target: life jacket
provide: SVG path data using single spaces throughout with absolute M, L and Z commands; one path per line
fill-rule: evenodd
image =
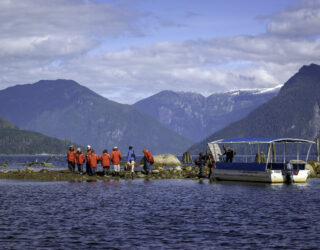
M 67 156 L 67 160 L 70 162 L 75 162 L 76 160 L 76 150 L 70 151 L 72 150 L 68 150 Z
M 99 156 L 99 160 L 101 161 L 101 165 L 104 167 L 110 166 L 110 155 L 107 153 L 103 153 L 103 154 Z
M 90 167 L 97 167 L 97 164 L 98 158 L 97 154 L 93 152 L 92 154 L 91 152 L 89 159 Z
M 76 163 L 80 165 L 82 165 L 84 163 L 84 159 L 85 157 L 83 152 L 79 153 L 76 153 Z
M 120 164 L 120 161 L 122 157 L 121 153 L 116 149 L 114 149 L 111 153 L 111 154 L 110 158 L 113 164 L 116 165 Z
M 92 152 L 91 150 L 87 150 L 86 155 L 86 159 L 87 163 L 89 163 L 89 159 Z
M 153 164 L 154 162 L 153 156 L 149 150 L 145 149 L 143 149 L 143 152 L 146 159 L 150 164 Z
M 213 156 L 209 156 L 208 159 L 208 166 L 209 168 L 216 167 L 216 162 Z

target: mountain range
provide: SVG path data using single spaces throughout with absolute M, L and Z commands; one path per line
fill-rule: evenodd
M 193 93 L 164 91 L 131 105 L 120 104 L 105 98 L 85 87 L 71 80 L 43 80 L 33 84 L 16 85 L 0 91 L 0 116 L 15 124 L 22 129 L 35 131 L 50 136 L 84 145 L 91 144 L 98 152 L 105 148 L 110 149 L 114 146 L 118 146 L 124 153 L 129 145 L 133 145 L 138 155 L 144 147 L 152 150 L 154 154 L 165 153 L 180 154 L 188 149 L 193 153 L 204 150 L 207 142 L 222 138 L 245 137 L 269 137 L 286 136 L 311 139 L 319 136 L 320 122 L 319 93 L 320 95 L 320 65 L 311 64 L 303 67 L 279 89 L 279 88 L 260 90 L 244 90 L 213 94 L 208 97 Z M 200 138 L 206 138 L 198 143 L 191 145 Z M 18 128 L 14 127 L 15 133 L 22 133 Z
M 200 141 L 220 129 L 231 123 L 244 117 L 257 107 L 274 97 L 278 93 L 280 86 L 274 88 L 255 90 L 241 90 L 222 93 L 215 93 L 207 97 L 200 94 L 188 92 L 183 92 L 163 91 L 157 94 L 137 102 L 134 106 L 154 118 L 166 127 L 187 138 L 194 141 Z
M 297 73 L 288 80 L 280 90 L 279 94 L 253 111 L 244 118 L 231 124 L 220 130 L 214 133 L 202 141 L 193 145 L 189 150 L 194 153 L 204 150 L 208 142 L 220 139 L 226 139 L 244 137 L 288 137 L 308 139 L 313 140 L 320 136 L 320 66 L 315 64 L 311 64 L 301 68 Z
M 50 137 L 41 134 L 36 132 L 21 130 L 13 124 L 2 118 L 0 118 L 0 154 L 38 154 L 45 153 L 58 154 L 62 154 L 66 153 L 66 149 L 71 143 L 71 142 Z
M 43 80 L 33 84 L 16 85 L 0 91 L 0 116 L 8 120 L 23 129 L 35 131 L 42 133 L 46 135 L 75 142 L 82 145 L 91 145 L 95 150 L 99 152 L 105 148 L 110 150 L 114 146 L 118 146 L 121 152 L 126 152 L 129 145 L 133 145 L 136 150 L 137 155 L 142 154 L 142 148 L 146 148 L 150 149 L 155 153 L 168 153 L 179 154 L 192 145 L 192 141 L 159 124 L 156 120 L 132 106 L 117 103 L 101 96 L 87 88 L 71 80 Z

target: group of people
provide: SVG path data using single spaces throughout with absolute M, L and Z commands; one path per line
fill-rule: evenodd
M 211 179 L 209 178 L 213 177 L 212 169 L 215 167 L 216 167 L 216 162 L 212 153 L 205 155 L 204 152 L 200 152 L 198 157 L 196 158 L 195 163 L 199 168 L 199 178 L 201 178 L 203 174 L 203 170 L 205 165 L 207 165 L 209 168 L 209 174 L 208 178 Z M 233 161 L 233 159 L 236 154 L 236 153 L 231 147 L 225 146 L 223 144 L 224 153 L 221 155 L 219 156 L 223 157 L 224 154 L 226 157 L 225 162 L 229 162 L 232 163 Z
M 120 162 L 122 158 L 122 155 L 117 146 L 113 147 L 111 154 L 109 154 L 107 149 L 103 150 L 102 155 L 98 156 L 89 144 L 87 148 L 85 155 L 80 148 L 75 149 L 74 145 L 71 145 L 68 150 L 67 155 L 68 168 L 71 173 L 75 173 L 76 165 L 79 174 L 86 174 L 91 176 L 96 175 L 96 172 L 99 161 L 103 169 L 103 176 L 111 175 L 110 166 L 112 162 L 114 169 L 113 176 L 120 176 Z M 136 156 L 132 146 L 129 146 L 127 157 L 127 163 L 124 169 L 131 173 L 131 177 L 134 178 L 134 171 Z M 146 149 L 143 149 L 144 157 L 144 169 L 147 175 L 149 174 L 150 170 L 150 166 L 153 162 L 153 157 L 150 151 Z M 86 167 L 85 172 L 83 168 L 84 163 Z
M 207 165 L 209 168 L 209 174 L 208 178 L 210 179 L 213 175 L 212 174 L 212 167 L 213 169 L 216 165 L 216 163 L 213 155 L 211 154 L 206 155 L 202 152 L 200 152 L 198 157 L 195 160 L 195 166 L 196 164 L 199 168 L 199 178 L 202 178 L 203 176 L 203 170 L 205 165 Z

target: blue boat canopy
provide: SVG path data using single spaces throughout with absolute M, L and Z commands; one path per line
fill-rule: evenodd
M 281 137 L 272 137 L 270 138 L 243 138 L 225 139 L 221 139 L 216 141 L 210 142 L 210 144 L 214 144 L 233 143 L 237 143 L 256 144 L 267 144 L 275 142 L 276 143 L 306 143 L 315 144 L 315 142 L 313 141 L 302 139 L 289 138 Z

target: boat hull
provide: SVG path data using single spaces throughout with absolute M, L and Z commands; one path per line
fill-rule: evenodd
M 281 170 L 254 171 L 246 170 L 239 170 L 221 169 L 213 168 L 213 178 L 218 180 L 237 181 L 255 182 L 274 183 L 286 183 L 286 177 Z M 293 175 L 294 183 L 305 183 L 308 177 L 309 170 L 300 170 L 297 174 Z

